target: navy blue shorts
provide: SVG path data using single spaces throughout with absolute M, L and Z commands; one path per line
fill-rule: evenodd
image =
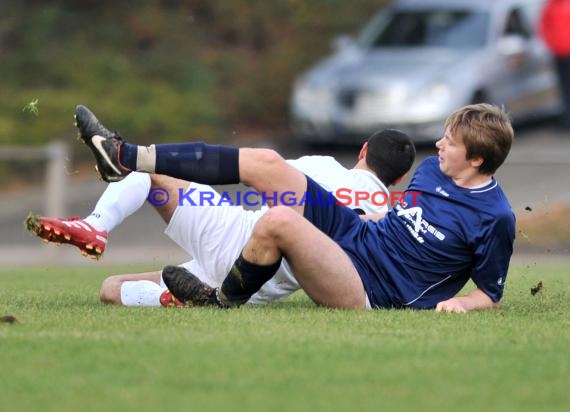
M 350 258 L 360 276 L 369 299 L 373 307 L 378 306 L 385 306 L 386 296 L 379 288 L 378 278 L 375 274 L 374 259 L 369 259 L 369 254 L 374 253 L 374 248 L 378 243 L 376 239 L 377 233 L 372 227 L 373 222 L 364 222 L 357 213 L 348 207 L 334 203 L 328 204 L 317 199 L 328 199 L 328 192 L 307 175 L 307 199 L 304 210 L 304 217 L 338 244 Z

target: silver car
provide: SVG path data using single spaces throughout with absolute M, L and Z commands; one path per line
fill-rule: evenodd
M 391 127 L 406 131 L 417 141 L 436 140 L 442 135 L 444 119 L 455 109 L 467 104 L 484 101 L 505 106 L 516 122 L 540 116 L 558 114 L 562 108 L 551 56 L 536 32 L 537 20 L 544 2 L 540 0 L 397 0 L 373 18 L 356 39 L 345 38 L 337 39 L 337 52 L 304 74 L 296 81 L 291 101 L 291 115 L 294 132 L 298 138 L 313 142 L 360 142 L 376 130 Z

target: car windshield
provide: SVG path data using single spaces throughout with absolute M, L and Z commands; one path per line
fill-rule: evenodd
M 457 48 L 476 48 L 483 47 L 487 39 L 488 23 L 489 17 L 487 13 L 471 11 L 447 10 L 422 10 L 406 11 L 400 10 L 381 17 L 365 29 L 360 39 L 361 44 L 367 47 L 434 47 Z

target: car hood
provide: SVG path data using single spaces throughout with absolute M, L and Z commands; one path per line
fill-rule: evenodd
M 460 73 L 474 68 L 477 63 L 479 52 L 471 50 L 423 49 L 380 49 L 372 51 L 355 51 L 336 55 L 318 65 L 306 75 L 305 80 L 315 86 L 343 88 L 352 88 L 381 89 L 387 86 L 398 86 L 416 88 L 439 79 L 448 79 L 456 73 Z

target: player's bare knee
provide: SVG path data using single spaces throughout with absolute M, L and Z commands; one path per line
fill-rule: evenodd
M 163 180 L 162 175 L 154 174 L 156 173 L 151 173 L 150 175 L 149 173 L 151 184 L 151 188 L 155 188 L 160 187 L 163 185 L 161 184 Z
M 255 187 L 259 192 L 271 189 L 271 178 L 269 178 L 278 168 L 282 164 L 286 164 L 285 159 L 274 150 L 270 149 L 240 149 L 240 178 L 243 183 Z
M 291 225 L 297 220 L 302 218 L 301 216 L 290 208 L 285 206 L 277 206 L 268 210 L 262 217 L 254 229 L 254 235 L 261 237 L 277 240 L 287 237 L 292 227 Z
M 270 149 L 256 149 L 256 158 L 257 162 L 261 163 L 270 167 L 282 162 L 284 162 L 284 158 L 280 154 L 274 150 Z
M 120 297 L 120 290 L 122 282 L 119 278 L 119 276 L 110 276 L 104 280 L 101 286 L 100 292 L 99 296 L 102 303 L 111 304 L 121 304 Z
M 160 174 L 156 174 L 152 173 L 154 174 L 150 174 L 151 188 L 161 188 L 180 187 L 184 188 L 188 186 L 189 182 L 187 181 Z

